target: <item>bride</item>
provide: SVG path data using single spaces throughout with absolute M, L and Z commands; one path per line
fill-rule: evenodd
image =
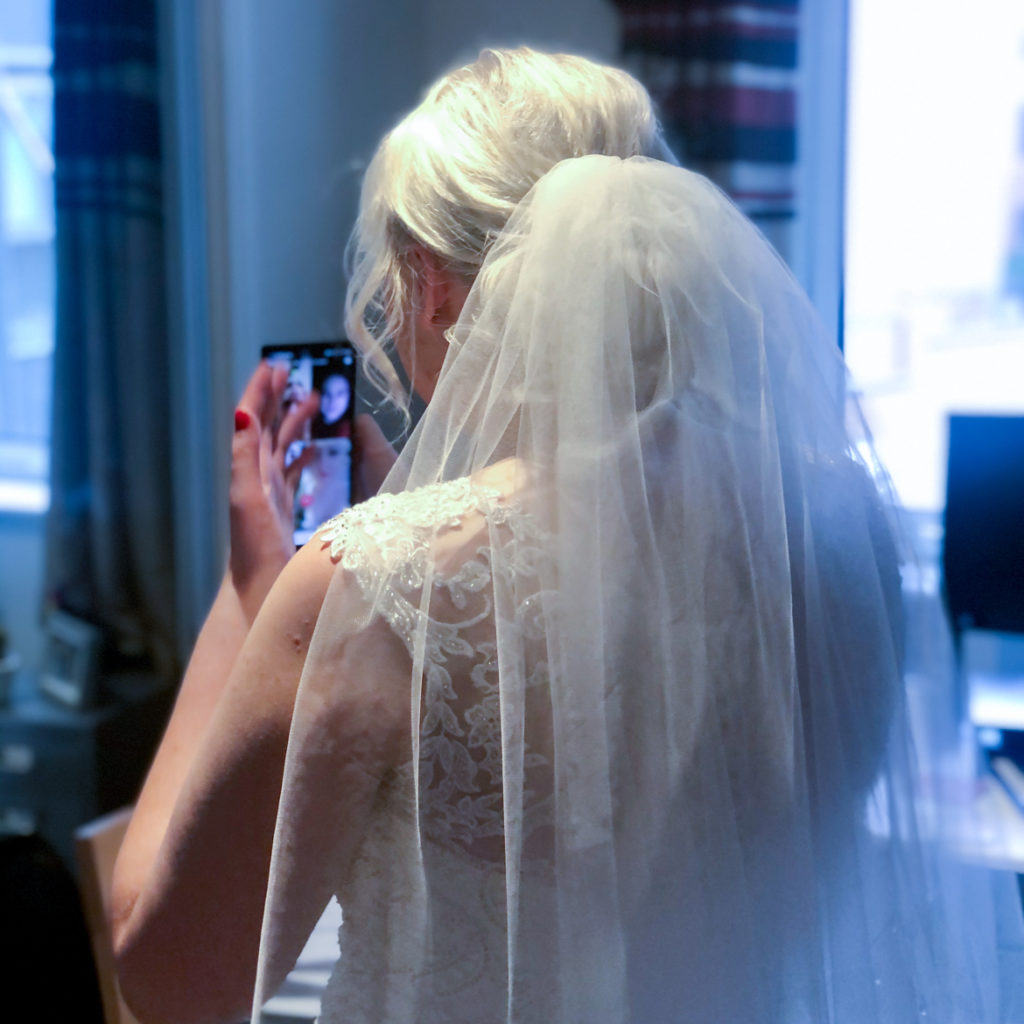
M 443 79 L 382 142 L 366 175 L 354 241 L 346 323 L 371 372 L 397 403 L 407 399 L 385 348 L 391 343 L 428 410 L 375 496 L 333 520 L 291 558 L 289 478 L 281 455 L 315 410 L 307 401 L 271 430 L 284 381 L 268 367 L 258 369 L 236 412 L 231 491 L 231 565 L 200 638 L 116 867 L 112 923 L 123 992 L 142 1021 L 227 1021 L 260 1009 L 287 972 L 331 897 L 342 905 L 339 955 L 323 998 L 323 1022 L 701 1022 L 880 1024 L 990 1021 L 996 1014 L 990 938 L 972 888 L 916 818 L 904 691 L 899 565 L 888 513 L 849 413 L 842 360 L 795 281 L 762 237 L 712 184 L 674 164 L 642 86 L 619 70 L 527 50 L 491 51 Z M 364 418 L 359 437 L 365 475 L 382 474 L 394 455 Z

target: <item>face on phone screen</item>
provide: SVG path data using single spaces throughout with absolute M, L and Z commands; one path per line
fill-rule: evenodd
M 307 425 L 302 438 L 291 445 L 286 455 L 287 466 L 309 449 L 313 450 L 301 472 L 294 501 L 294 539 L 297 546 L 304 544 L 323 523 L 350 506 L 352 475 L 352 429 L 354 410 L 355 354 L 350 342 L 340 341 L 324 343 L 298 343 L 263 347 L 263 357 L 271 361 L 280 360 L 289 366 L 289 377 L 283 399 L 282 417 L 292 404 L 303 401 L 315 390 L 319 396 L 319 408 Z

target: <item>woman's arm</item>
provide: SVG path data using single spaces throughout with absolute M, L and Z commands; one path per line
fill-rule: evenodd
M 168 727 L 140 795 L 118 859 L 118 896 L 130 900 L 141 890 L 167 828 L 175 802 L 252 623 L 267 592 L 292 554 L 290 491 L 294 490 L 295 471 L 284 469 L 284 453 L 316 406 L 315 398 L 287 419 L 275 437 L 274 420 L 288 376 L 263 362 L 252 377 L 236 410 L 236 427 L 232 443 L 232 473 L 230 490 L 231 554 L 229 566 L 191 656 Z
M 230 576 L 226 573 L 195 646 L 167 728 L 136 805 L 117 859 L 113 893 L 115 916 L 125 920 L 143 888 L 167 830 L 172 812 L 187 773 L 196 755 L 249 629 L 249 625 Z
M 310 548 L 288 566 L 269 595 L 241 649 L 197 747 L 188 757 L 181 785 L 147 786 L 144 797 L 160 810 L 147 809 L 147 815 L 160 816 L 169 800 L 173 808 L 163 829 L 141 826 L 143 834 L 118 857 L 112 896 L 112 927 L 119 974 L 125 999 L 143 1022 L 225 1022 L 246 1015 L 251 1001 L 276 814 L 293 703 L 314 626 L 333 566 L 325 553 Z M 172 743 L 174 722 L 164 745 Z
M 232 452 L 230 565 L 194 650 L 170 722 L 138 802 L 116 866 L 112 899 L 112 930 L 123 992 L 143 1021 L 223 1021 L 247 1013 L 250 1004 L 276 811 L 294 699 L 316 617 L 334 570 L 329 557 L 314 545 L 292 558 L 292 499 L 301 461 L 284 470 L 284 452 L 317 406 L 315 395 L 275 429 L 275 418 L 287 377 L 262 364 L 239 403 Z M 312 727 L 334 729 L 343 743 L 346 728 L 358 723 L 346 747 L 354 781 L 343 793 L 308 790 L 312 829 L 298 815 L 294 823 L 313 839 L 303 846 L 313 860 L 300 866 L 303 882 L 289 899 L 289 919 L 299 946 L 275 949 L 289 968 L 330 894 L 307 882 L 325 861 L 326 845 L 359 837 L 359 824 L 376 788 L 379 737 L 388 727 L 380 714 L 364 729 L 364 692 L 353 686 L 343 710 Z M 373 421 L 361 415 L 355 424 L 364 474 L 374 489 L 396 458 Z M 367 637 L 336 654 L 351 675 L 370 681 L 381 666 L 358 653 Z M 323 832 L 325 819 L 337 827 Z
M 264 363 L 256 370 L 239 403 L 232 446 L 230 505 L 232 545 L 229 566 L 196 644 L 167 729 L 136 806 L 118 858 L 114 886 L 114 910 L 119 923 L 128 920 L 141 893 L 145 890 L 185 781 L 203 743 L 249 629 L 273 583 L 291 556 L 291 496 L 301 463 L 285 469 L 283 455 L 317 405 L 315 398 L 292 411 L 280 425 L 274 422 L 287 376 Z M 115 923 L 115 938 L 121 925 Z

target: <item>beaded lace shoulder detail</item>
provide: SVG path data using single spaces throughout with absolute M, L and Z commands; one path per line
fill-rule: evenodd
M 503 835 L 501 729 L 495 610 L 496 594 L 515 594 L 511 615 L 501 614 L 502 637 L 511 638 L 524 650 L 523 691 L 543 692 L 548 678 L 546 661 L 531 654 L 531 645 L 544 634 L 543 597 L 535 578 L 545 552 L 545 535 L 532 516 L 499 491 L 463 478 L 401 493 L 381 495 L 348 510 L 322 526 L 317 538 L 329 544 L 332 558 L 356 580 L 362 592 L 407 648 L 414 664 L 423 665 L 419 771 L 419 807 L 427 835 L 448 845 L 469 847 L 480 840 Z M 549 763 L 545 752 L 527 749 L 524 754 L 526 777 L 524 833 L 529 834 L 546 815 Z M 437 548 L 449 539 L 464 545 L 457 558 L 438 559 Z M 408 792 L 413 765 L 400 768 L 396 791 Z
M 389 525 L 402 524 L 412 528 L 433 529 L 443 525 L 458 527 L 461 516 L 497 503 L 501 496 L 496 489 L 477 485 L 464 477 L 456 480 L 429 485 L 410 491 L 380 494 L 348 509 L 324 523 L 317 532 L 317 536 L 330 543 L 332 558 L 341 554 L 347 541 L 353 538 L 357 531 L 363 530 L 373 539 L 385 539 L 390 532 Z
M 408 593 L 423 586 L 434 541 L 442 534 L 460 528 L 466 516 L 476 512 L 500 523 L 521 514 L 513 504 L 503 500 L 501 493 L 495 489 L 474 484 L 466 477 L 396 494 L 381 494 L 349 509 L 325 523 L 315 535 L 329 544 L 331 557 L 354 576 L 365 593 L 372 587 L 375 595 L 383 585 L 391 594 L 393 600 L 383 600 L 379 610 L 390 620 L 394 602 L 400 593 Z M 467 565 L 453 576 L 442 577 L 451 589 L 479 589 L 490 577 L 479 565 Z

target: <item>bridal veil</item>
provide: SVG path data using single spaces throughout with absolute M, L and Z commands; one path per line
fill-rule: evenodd
M 351 691 L 403 693 L 404 755 L 382 775 L 364 830 L 308 884 L 337 895 L 343 911 L 339 960 L 324 997 L 323 1021 L 770 1024 L 977 1024 L 998 1019 L 992 940 L 982 880 L 950 856 L 940 822 L 921 813 L 921 755 L 912 742 L 905 689 L 899 542 L 878 471 L 848 398 L 842 357 L 787 269 L 753 226 L 704 178 L 657 159 L 584 156 L 559 163 L 528 192 L 491 248 L 455 327 L 433 399 L 380 495 L 333 522 L 315 540 L 338 564 L 299 689 L 281 801 L 263 937 L 256 1019 L 299 929 L 284 898 L 296 850 L 347 828 L 326 811 L 313 831 L 294 828 L 296 809 L 322 796 L 309 788 L 348 785 L 322 727 Z

